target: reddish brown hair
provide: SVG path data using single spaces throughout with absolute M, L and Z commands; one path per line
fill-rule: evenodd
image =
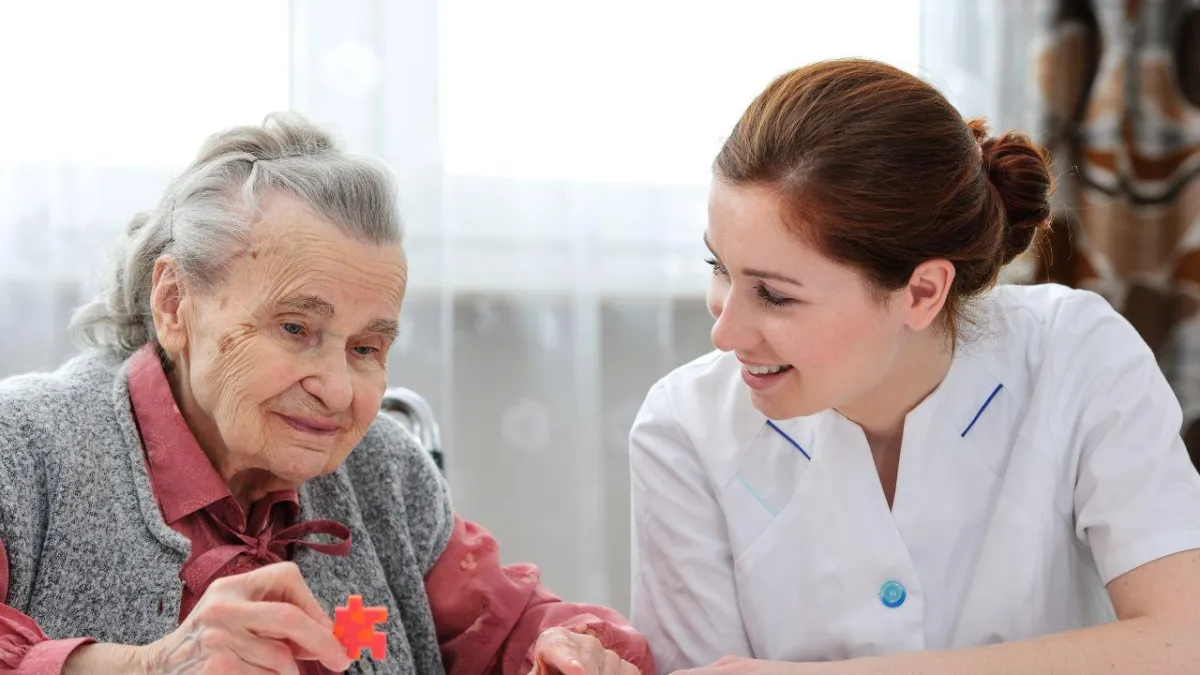
M 833 260 L 859 268 L 880 291 L 904 288 L 918 264 L 936 258 L 952 262 L 956 272 L 943 315 L 950 329 L 957 329 L 961 302 L 986 290 L 996 281 L 1000 268 L 1026 250 L 1049 222 L 1051 179 L 1046 152 L 1023 135 L 1010 133 L 991 138 L 982 119 L 968 122 L 933 86 L 901 70 L 875 61 L 852 59 L 816 63 L 780 76 L 750 104 L 716 158 L 715 176 L 732 184 L 772 185 L 783 194 L 789 227 Z

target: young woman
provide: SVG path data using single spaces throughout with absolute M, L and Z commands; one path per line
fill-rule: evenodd
M 990 136 L 981 121 L 966 121 L 936 90 L 916 77 L 876 62 L 852 60 L 820 63 L 783 75 L 751 103 L 716 159 L 706 236 L 713 273 L 709 297 L 716 351 L 669 374 L 650 391 L 631 434 L 635 529 L 633 621 L 648 637 L 662 672 L 698 667 L 704 672 L 827 674 L 1195 673 L 1200 646 L 1200 481 L 1180 439 L 1181 409 L 1148 348 L 1131 326 L 1096 294 L 1050 285 L 996 286 L 998 272 L 1048 227 L 1051 178 L 1045 154 L 1022 135 Z

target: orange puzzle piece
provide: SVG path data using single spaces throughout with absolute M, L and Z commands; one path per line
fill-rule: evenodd
M 358 595 L 350 595 L 346 607 L 335 608 L 334 635 L 345 648 L 348 657 L 353 660 L 358 660 L 361 656 L 364 647 L 370 650 L 372 658 L 379 661 L 386 660 L 386 634 L 375 629 L 376 624 L 386 623 L 388 616 L 387 607 L 364 607 L 362 597 Z

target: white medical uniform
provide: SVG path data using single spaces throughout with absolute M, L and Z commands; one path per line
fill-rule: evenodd
M 787 661 L 823 661 L 916 650 L 964 647 L 1024 639 L 1115 619 L 1105 585 L 1119 575 L 1169 554 L 1200 547 L 1200 480 L 1180 439 L 1181 409 L 1147 346 L 1128 323 L 1098 295 L 1053 285 L 997 287 L 978 304 L 982 324 L 967 344 L 960 345 L 944 382 L 906 418 L 893 508 L 889 509 L 861 427 L 832 410 L 803 418 L 769 421 L 752 406 L 734 355 L 714 352 L 670 373 L 651 390 L 630 433 L 634 534 L 632 621 L 648 637 L 662 673 L 707 664 L 728 654 Z

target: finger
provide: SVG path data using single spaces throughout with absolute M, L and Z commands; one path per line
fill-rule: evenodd
M 621 664 L 625 663 L 619 654 L 606 648 L 600 640 L 589 633 L 584 635 L 579 635 L 576 642 L 582 654 L 582 661 L 586 664 L 594 664 L 595 672 L 607 675 L 619 675 L 623 672 Z
M 714 663 L 711 667 L 719 667 L 736 664 L 742 661 L 744 657 L 733 655 L 726 655 Z
M 535 662 L 539 662 L 543 672 L 558 672 L 564 675 L 594 675 L 594 669 L 588 670 L 584 665 L 583 657 L 573 635 L 564 629 L 551 629 L 540 636 L 535 647 Z
M 589 674 L 593 672 L 603 673 L 608 653 L 600 641 L 590 634 L 572 632 L 570 636 L 578 654 L 579 659 Z
M 622 675 L 623 671 L 622 666 L 624 662 L 616 653 L 605 649 L 601 651 L 599 672 L 604 675 Z
M 281 562 L 268 565 L 243 575 L 227 578 L 233 581 L 240 581 L 239 588 L 247 600 L 265 600 L 283 602 L 294 604 L 315 620 L 332 630 L 333 622 L 312 593 L 302 575 L 298 566 L 291 562 Z
M 228 647 L 248 666 L 258 668 L 265 672 L 276 673 L 280 675 L 300 675 L 295 655 L 290 647 L 286 644 L 277 640 L 265 639 L 249 632 L 243 634 Z
M 587 668 L 577 659 L 569 657 L 564 658 L 560 655 L 548 655 L 544 654 L 537 657 L 535 674 L 540 675 L 596 675 L 593 670 Z
M 340 671 L 347 669 L 351 663 L 343 647 L 329 628 L 319 624 L 294 605 L 282 602 L 245 602 L 230 604 L 225 610 L 232 625 L 262 638 L 289 641 L 300 650 L 293 655 L 301 660 L 318 660 L 329 669 Z

